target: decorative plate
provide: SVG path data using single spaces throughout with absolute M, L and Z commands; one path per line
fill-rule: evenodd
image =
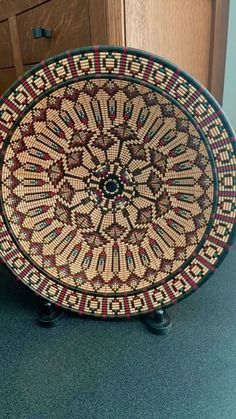
M 65 52 L 38 65 L 16 82 L 1 98 L 0 109 L 1 187 L 0 246 L 1 257 L 16 276 L 36 293 L 56 304 L 82 314 L 106 317 L 125 317 L 150 312 L 176 303 L 198 288 L 218 266 L 232 242 L 236 207 L 236 159 L 234 134 L 222 110 L 208 91 L 186 73 L 164 59 L 138 50 L 116 47 L 98 46 Z

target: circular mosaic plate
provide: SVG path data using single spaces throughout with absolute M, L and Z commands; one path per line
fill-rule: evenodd
M 137 50 L 103 46 L 70 51 L 43 62 L 27 73 L 6 92 L 0 103 L 1 189 L 0 243 L 2 258 L 18 278 L 38 294 L 54 303 L 77 312 L 106 317 L 127 316 L 149 312 L 177 302 L 198 288 L 215 270 L 232 242 L 236 207 L 236 166 L 234 134 L 221 109 L 209 93 L 188 75 L 163 59 Z

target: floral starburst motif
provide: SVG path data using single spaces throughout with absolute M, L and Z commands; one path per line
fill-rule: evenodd
M 57 186 L 59 184 L 63 177 L 65 172 L 62 159 L 59 160 L 54 162 L 49 168 L 47 172 L 50 180 L 54 186 Z
M 93 224 L 91 218 L 88 214 L 82 213 L 77 212 L 76 214 L 75 212 L 75 218 L 78 228 L 82 229 L 91 228 L 93 227 Z
M 77 152 L 77 150 L 70 153 L 68 153 L 66 157 L 67 163 L 69 170 L 71 170 L 78 167 L 82 164 L 83 160 L 83 152 L 78 150 Z
M 133 229 L 127 237 L 127 243 L 140 246 L 146 235 L 147 230 L 145 229 Z
M 58 192 L 59 195 L 65 202 L 70 203 L 71 203 L 75 194 L 75 190 L 70 183 L 66 180 L 65 180 L 62 185 Z
M 126 230 L 126 228 L 118 224 L 114 223 L 107 227 L 105 231 L 107 235 L 115 240 L 116 240 L 122 236 Z
M 92 132 L 91 132 L 86 129 L 82 130 L 78 130 L 74 131 L 70 140 L 70 148 L 73 148 L 79 146 L 84 146 L 88 144 L 92 136 Z
M 106 134 L 101 134 L 93 141 L 93 145 L 98 148 L 100 148 L 102 150 L 107 150 L 115 143 L 115 139 L 110 136 Z

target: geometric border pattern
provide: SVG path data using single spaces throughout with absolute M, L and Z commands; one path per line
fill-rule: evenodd
M 215 192 L 215 209 L 211 217 L 211 230 L 205 235 L 200 248 L 196 252 L 193 259 L 166 283 L 149 290 L 132 295 L 112 297 L 89 295 L 74 291 L 54 282 L 24 258 L 21 252 L 13 241 L 1 214 L 0 217 L 0 254 L 3 260 L 16 276 L 36 293 L 58 305 L 79 313 L 103 317 L 128 317 L 153 311 L 174 304 L 189 295 L 205 282 L 221 263 L 232 243 L 234 237 L 236 213 L 236 156 L 235 135 L 221 108 L 208 91 L 185 72 L 162 58 L 136 49 L 107 46 L 97 46 L 68 51 L 41 63 L 28 72 L 8 89 L 0 101 L 0 149 L 2 150 L 22 116 L 26 114 L 30 107 L 50 92 L 74 81 L 103 77 L 135 81 L 153 88 L 182 108 L 207 140 L 213 156 L 218 186 Z

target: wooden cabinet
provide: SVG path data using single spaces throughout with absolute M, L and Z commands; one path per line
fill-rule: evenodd
M 208 83 L 208 70 L 210 51 L 211 23 L 211 2 L 204 0 L 177 0 L 126 0 L 126 16 L 127 38 L 126 37 L 127 44 L 144 49 L 148 49 L 156 54 L 164 57 L 179 65 L 183 69 L 189 72 L 206 86 Z M 143 28 L 143 31 L 137 31 L 137 28 Z
M 108 44 L 109 40 L 107 34 L 107 21 L 106 6 L 107 0 L 1 0 L 0 2 L 0 94 L 4 92 L 16 78 L 22 75 L 25 70 L 47 58 L 63 51 L 84 46 L 102 44 Z M 33 35 L 33 28 L 40 27 L 46 29 L 50 29 L 52 34 L 51 38 L 43 37 L 35 39 Z
M 0 69 L 0 84 L 2 92 L 3 92 L 8 89 L 9 86 L 15 81 L 17 77 L 15 68 L 9 68 L 5 69 Z
M 0 20 L 3 20 L 20 13 L 25 10 L 31 9 L 32 8 L 49 0 L 1 0 L 0 3 Z
M 220 102 L 222 100 L 228 15 L 229 0 L 16 0 L 0 0 L 0 70 L 0 93 L 4 91 L 8 84 L 14 79 L 13 74 L 20 76 L 26 68 L 60 52 L 82 46 L 103 44 L 122 45 L 146 50 L 169 59 L 197 79 L 213 93 Z M 52 37 L 34 39 L 32 31 L 36 26 L 52 30 Z
M 17 16 L 17 24 L 19 35 L 22 58 L 23 64 L 37 63 L 49 57 L 69 49 L 77 48 L 86 45 L 90 45 L 89 5 L 89 1 L 79 0 L 51 0 L 50 2 L 40 5 Z M 50 29 L 52 32 L 52 38 L 44 38 L 34 39 L 32 35 L 32 31 L 34 27 L 41 27 Z
M 5 68 L 12 67 L 14 66 L 13 59 L 12 49 L 10 35 L 9 25 L 8 21 L 4 21 L 0 23 L 0 68 Z
M 164 57 L 176 64 L 198 80 L 213 93 L 213 94 L 221 103 L 222 102 L 227 33 L 229 2 L 228 0 L 125 0 L 125 22 L 126 44 L 138 48 L 151 51 L 156 54 Z

